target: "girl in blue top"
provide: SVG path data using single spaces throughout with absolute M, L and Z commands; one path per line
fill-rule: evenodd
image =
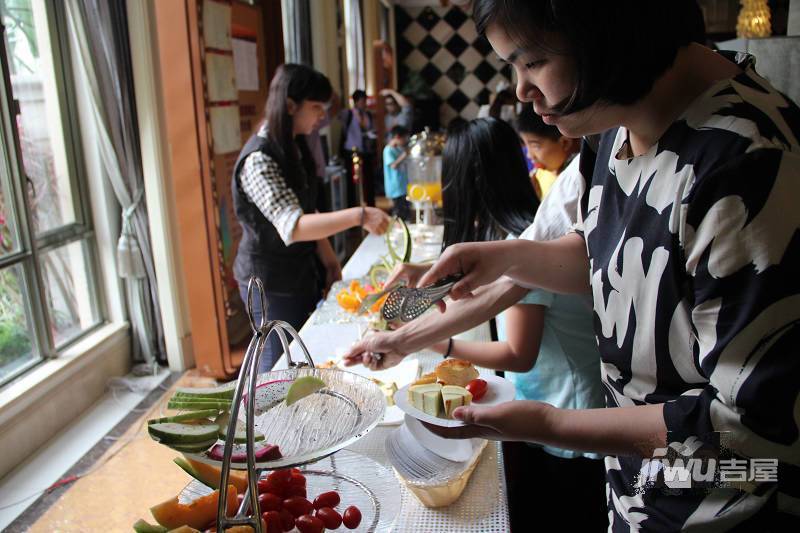
M 346 364 L 364 363 L 375 369 L 395 364 L 408 354 L 426 347 L 443 354 L 470 361 L 480 366 L 504 371 L 517 387 L 518 399 L 543 401 L 568 410 L 603 407 L 599 354 L 593 334 L 591 300 L 583 296 L 561 295 L 539 290 L 532 291 L 515 285 L 498 284 L 486 297 L 449 305 L 447 313 L 415 321 L 393 332 L 376 334 L 355 345 L 346 358 Z M 562 206 L 572 196 L 574 204 L 580 196 L 576 179 L 568 179 L 547 204 L 543 217 L 537 214 L 538 201 L 528 175 L 517 133 L 505 121 L 489 118 L 474 120 L 449 131 L 443 155 L 443 174 L 444 248 L 460 242 L 493 241 L 518 237 L 552 239 L 564 235 L 574 222 Z M 576 495 L 576 478 L 581 480 L 577 496 L 586 503 L 585 518 L 598 525 L 605 522 L 603 466 L 599 456 L 555 448 L 508 443 L 506 454 L 516 456 L 525 473 L 517 472 L 509 479 L 525 482 L 525 493 L 536 492 L 537 505 L 547 508 L 559 504 L 560 486 Z M 498 342 L 470 342 L 452 339 L 452 335 L 489 319 L 505 308 L 506 335 Z M 412 285 L 429 266 L 405 264 L 387 283 L 404 277 Z M 547 489 L 538 494 L 534 477 L 547 477 Z M 523 493 L 510 483 L 510 504 Z M 385 354 L 379 364 L 369 356 L 374 351 Z

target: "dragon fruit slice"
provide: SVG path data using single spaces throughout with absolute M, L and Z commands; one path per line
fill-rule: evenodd
M 285 398 L 288 393 L 289 388 L 294 380 L 273 380 L 261 384 L 256 387 L 255 404 L 255 416 L 260 416 L 279 403 Z M 242 402 L 245 409 L 247 405 L 247 394 L 244 393 Z
M 271 461 L 276 460 L 282 457 L 279 447 L 276 445 L 266 444 L 255 449 L 255 458 L 257 462 Z M 231 460 L 234 463 L 247 463 L 246 445 L 234 445 Z M 222 461 L 224 454 L 224 444 L 215 444 L 207 453 L 208 457 L 215 460 Z

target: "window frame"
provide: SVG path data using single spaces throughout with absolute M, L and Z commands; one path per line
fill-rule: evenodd
M 19 109 L 13 93 L 6 42 L 6 29 L 0 20 L 0 127 L 0 168 L 9 178 L 10 197 L 6 207 L 14 218 L 18 239 L 17 250 L 0 258 L 0 270 L 19 265 L 26 318 L 33 326 L 30 337 L 34 358 L 0 380 L 0 388 L 32 368 L 58 356 L 71 346 L 107 323 L 106 299 L 100 277 L 98 246 L 94 229 L 89 195 L 88 178 L 83 152 L 76 92 L 69 47 L 66 7 L 62 2 L 51 3 L 40 0 L 43 5 L 50 47 L 39 52 L 52 54 L 53 73 L 61 116 L 60 131 L 63 136 L 65 157 L 75 221 L 45 231 L 35 236 L 28 194 L 29 181 L 25 173 L 19 135 L 15 122 Z M 56 343 L 51 330 L 51 317 L 46 295 L 41 259 L 45 254 L 76 242 L 82 247 L 89 284 L 90 305 L 95 315 L 95 322 L 64 342 Z

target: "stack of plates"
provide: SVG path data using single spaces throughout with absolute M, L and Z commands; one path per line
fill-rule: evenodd
M 387 455 L 392 465 L 405 480 L 413 482 L 434 483 L 444 482 L 460 475 L 474 462 L 475 455 L 479 453 L 486 442 L 481 439 L 459 440 L 443 439 L 429 432 L 413 418 L 406 416 L 406 423 L 391 433 L 387 438 L 385 444 Z M 455 461 L 433 452 L 420 441 L 414 434 L 428 433 L 424 438 L 426 443 L 435 443 L 432 447 L 451 458 L 462 459 Z M 412 430 L 412 425 L 419 425 Z M 449 445 L 450 451 L 445 450 Z

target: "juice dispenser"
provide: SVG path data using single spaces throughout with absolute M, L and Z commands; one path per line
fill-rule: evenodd
M 445 140 L 444 134 L 431 132 L 427 127 L 424 132 L 414 135 L 410 140 L 408 161 L 407 165 L 408 181 L 407 198 L 414 206 L 417 213 L 417 224 L 432 224 L 434 220 L 434 206 L 441 206 L 442 200 L 442 186 L 441 182 L 442 162 L 441 156 Z

